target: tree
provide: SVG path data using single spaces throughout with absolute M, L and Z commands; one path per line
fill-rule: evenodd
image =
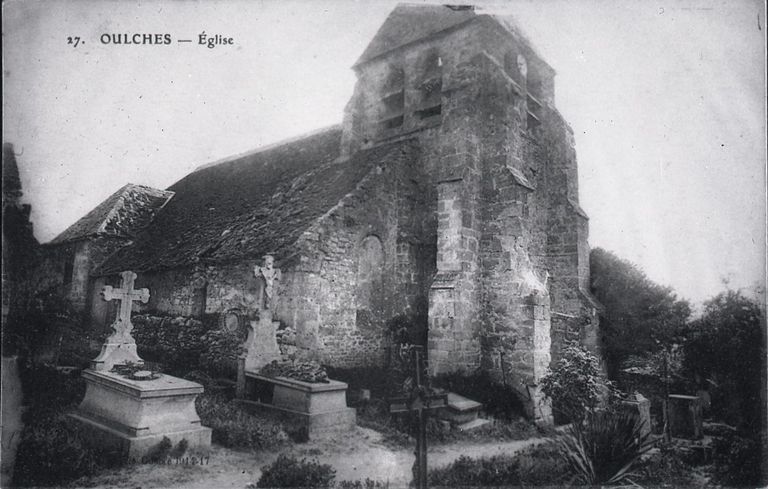
M 760 432 L 762 407 L 761 391 L 764 386 L 761 377 L 766 357 L 762 312 L 759 305 L 738 291 L 727 291 L 706 302 L 702 317 L 691 323 L 684 348 L 684 366 L 689 376 L 698 378 L 712 388 L 712 409 L 714 415 L 739 425 L 747 433 Z
M 603 344 L 603 353 L 611 378 L 615 376 L 620 365 L 631 356 L 643 356 L 660 350 L 663 346 L 673 343 L 676 337 L 683 328 L 691 313 L 688 301 L 678 299 L 672 288 L 657 284 L 649 279 L 637 266 L 603 249 L 596 248 L 591 251 L 590 263 L 592 293 L 606 307 L 601 322 L 601 328 Z

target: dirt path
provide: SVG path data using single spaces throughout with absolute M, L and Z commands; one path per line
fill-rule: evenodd
M 256 484 L 261 474 L 261 468 L 275 460 L 279 453 L 286 453 L 301 458 L 313 459 L 332 465 L 336 471 L 336 480 L 363 480 L 367 478 L 382 481 L 389 481 L 391 488 L 406 487 L 411 478 L 411 468 L 414 459 L 413 448 L 393 450 L 382 443 L 380 433 L 358 426 L 354 432 L 334 439 L 317 440 L 272 452 L 249 453 L 214 447 L 206 464 L 170 466 L 143 465 L 129 467 L 106 473 L 91 481 L 90 487 L 145 489 L 164 487 L 198 489 L 221 488 L 244 488 L 250 483 Z M 445 445 L 431 447 L 428 453 L 429 467 L 438 467 L 451 463 L 463 454 L 472 457 L 489 456 L 513 452 L 541 441 L 541 438 L 511 442 Z

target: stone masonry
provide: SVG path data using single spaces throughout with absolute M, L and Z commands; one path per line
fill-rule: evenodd
M 546 422 L 551 416 L 537 385 L 566 340 L 577 340 L 599 353 L 597 334 L 599 304 L 589 294 L 588 218 L 578 204 L 578 176 L 573 132 L 554 106 L 554 72 L 508 19 L 478 14 L 473 9 L 430 5 L 398 5 L 353 68 L 358 80 L 341 125 L 286 143 L 202 167 L 167 190 L 173 196 L 135 243 L 116 252 L 92 277 L 96 288 L 108 284 L 119 270 L 137 270 L 137 287 L 150 287 L 153 296 L 141 310 L 184 315 L 236 313 L 251 319 L 258 311 L 259 285 L 251 272 L 265 254 L 273 254 L 283 275 L 276 289 L 274 319 L 295 333 L 298 355 L 342 367 L 385 364 L 388 323 L 403 316 L 426 327 L 430 371 L 433 375 L 481 370 L 518 391 L 533 418 Z

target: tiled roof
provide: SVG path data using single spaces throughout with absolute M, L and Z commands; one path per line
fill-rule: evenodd
M 130 238 L 147 226 L 159 209 L 163 207 L 173 195 L 173 192 L 165 191 L 134 184 L 127 184 L 121 188 L 83 217 L 51 241 L 50 244 L 57 244 L 74 241 L 98 235 L 105 235 Z
M 337 127 L 288 143 L 236 157 L 218 164 L 202 167 L 169 188 L 176 195 L 132 245 L 118 251 L 100 267 L 96 274 L 110 274 L 125 270 L 146 271 L 188 266 L 197 262 L 222 262 L 260 257 L 271 252 L 279 259 L 291 253 L 290 248 L 310 225 L 332 208 L 378 165 L 404 158 L 410 143 L 394 143 L 359 152 L 347 159 L 339 159 L 341 128 Z

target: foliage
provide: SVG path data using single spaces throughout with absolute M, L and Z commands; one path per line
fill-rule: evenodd
M 275 462 L 263 468 L 261 477 L 257 483 L 257 487 L 269 488 L 286 487 L 332 487 L 335 479 L 335 471 L 329 464 L 320 464 L 316 461 L 299 460 L 281 453 Z
M 759 437 L 759 432 L 750 437 L 739 436 L 733 433 L 727 436 L 714 438 L 713 444 L 714 476 L 715 481 L 726 486 L 761 486 L 768 481 L 761 480 L 761 468 L 764 461 L 764 456 Z
M 239 335 L 218 329 L 218 315 L 206 316 L 203 321 L 194 318 L 159 316 L 142 314 L 131 317 L 134 325 L 133 335 L 136 341 L 139 354 L 146 360 L 161 362 L 168 373 L 184 377 L 200 369 L 210 377 L 224 377 L 235 378 L 237 371 L 237 362 L 242 349 L 243 338 Z
M 20 364 L 20 375 L 22 387 L 23 401 L 25 408 L 23 419 L 24 423 L 32 423 L 36 419 L 47 416 L 53 416 L 77 405 L 85 394 L 85 383 L 78 372 L 65 373 L 49 365 L 28 362 Z
M 238 336 L 222 330 L 212 329 L 203 335 L 201 339 L 202 344 L 204 345 L 200 353 L 199 362 L 200 367 L 209 374 L 234 378 L 237 373 L 237 362 L 242 350 L 243 339 Z
M 94 451 L 85 441 L 79 429 L 64 417 L 64 412 L 77 404 L 84 395 L 85 387 L 83 380 L 76 374 L 63 373 L 51 366 L 34 363 L 22 363 L 20 371 L 24 409 L 23 419 L 24 425 L 18 449 L 14 474 L 14 483 L 18 485 L 38 485 L 47 486 L 64 482 L 80 477 L 92 474 L 101 467 L 113 463 L 109 458 L 111 454 Z
M 202 341 L 208 327 L 203 322 L 193 318 L 177 317 L 160 317 L 142 314 L 133 316 L 132 321 L 134 328 L 132 334 L 136 341 L 139 354 L 145 359 L 161 362 L 169 373 L 182 376 L 198 368 L 200 355 L 204 350 L 206 344 Z
M 541 379 L 540 383 L 543 393 L 551 399 L 554 411 L 563 415 L 569 420 L 581 421 L 588 411 L 595 411 L 607 389 L 612 394 L 614 390 L 610 382 L 602 377 L 598 359 L 591 352 L 576 344 L 568 344 L 563 348 L 560 359 L 551 371 Z
M 678 450 L 671 446 L 662 445 L 657 453 L 649 454 L 648 458 L 641 463 L 636 471 L 635 475 L 631 477 L 632 482 L 639 484 L 645 487 L 654 487 L 666 485 L 673 487 L 688 487 L 693 486 L 694 480 L 691 474 L 691 469 L 689 465 L 684 462 Z
M 583 483 L 591 485 L 619 483 L 631 474 L 631 469 L 639 463 L 642 455 L 652 447 L 653 441 L 648 433 L 643 434 L 637 417 L 627 412 L 616 412 L 605 411 L 589 414 L 583 423 L 573 423 L 564 436 L 558 438 L 558 442 L 572 471 L 580 477 Z
M 14 484 L 22 486 L 54 486 L 80 477 L 94 474 L 101 466 L 100 455 L 85 443 L 78 429 L 62 415 L 53 415 L 40 418 L 25 426 L 18 448 L 14 473 Z
M 716 417 L 738 425 L 744 432 L 755 432 L 760 430 L 763 404 L 760 391 L 765 387 L 761 377 L 766 356 L 762 313 L 758 305 L 738 292 L 728 291 L 717 296 L 706 303 L 702 317 L 692 323 L 688 334 L 689 338 L 684 347 L 685 356 L 684 365 L 690 376 L 708 380 L 710 385 L 714 385 L 711 391 L 713 413 Z
M 252 416 L 240 407 L 233 401 L 222 396 L 205 394 L 198 397 L 196 401 L 197 412 L 201 419 L 203 425 L 211 427 L 213 431 L 212 436 L 213 441 L 227 447 L 239 448 L 267 449 L 278 445 L 288 440 L 288 436 L 284 430 L 283 426 L 271 419 Z
M 661 345 L 671 344 L 674 338 L 690 316 L 691 310 L 687 301 L 679 300 L 671 288 L 662 286 L 653 282 L 635 265 L 603 249 L 596 248 L 591 251 L 590 260 L 591 288 L 594 295 L 606 307 L 601 322 L 601 330 L 603 334 L 603 352 L 611 377 L 615 376 L 621 364 L 632 355 L 642 355 L 648 352 L 657 351 Z
M 279 362 L 275 360 L 263 367 L 260 372 L 263 376 L 276 377 L 280 376 L 310 383 L 328 383 L 328 376 L 325 370 L 321 365 L 314 361 L 300 362 Z
M 430 470 L 428 480 L 430 486 L 458 487 L 499 486 L 551 486 L 564 484 L 568 478 L 568 469 L 557 447 L 551 443 L 546 443 L 527 448 L 513 455 L 500 455 L 487 458 L 473 459 L 464 455 L 448 466 Z
M 95 354 L 88 346 L 94 335 L 88 329 L 81 313 L 74 308 L 66 297 L 54 291 L 39 292 L 34 298 L 12 308 L 3 325 L 3 338 L 4 352 L 12 351 L 20 357 L 32 360 L 46 361 L 50 363 L 71 365 L 79 367 L 86 367 Z
M 384 483 L 380 481 L 367 478 L 364 481 L 358 480 L 351 481 L 347 480 L 341 481 L 335 485 L 340 489 L 389 489 L 389 482 Z
M 483 404 L 485 412 L 497 418 L 507 420 L 517 420 L 524 412 L 523 403 L 516 391 L 511 387 L 494 381 L 486 372 L 479 371 L 469 375 L 460 373 L 446 374 L 435 377 L 432 381 L 433 385 L 454 392 Z

